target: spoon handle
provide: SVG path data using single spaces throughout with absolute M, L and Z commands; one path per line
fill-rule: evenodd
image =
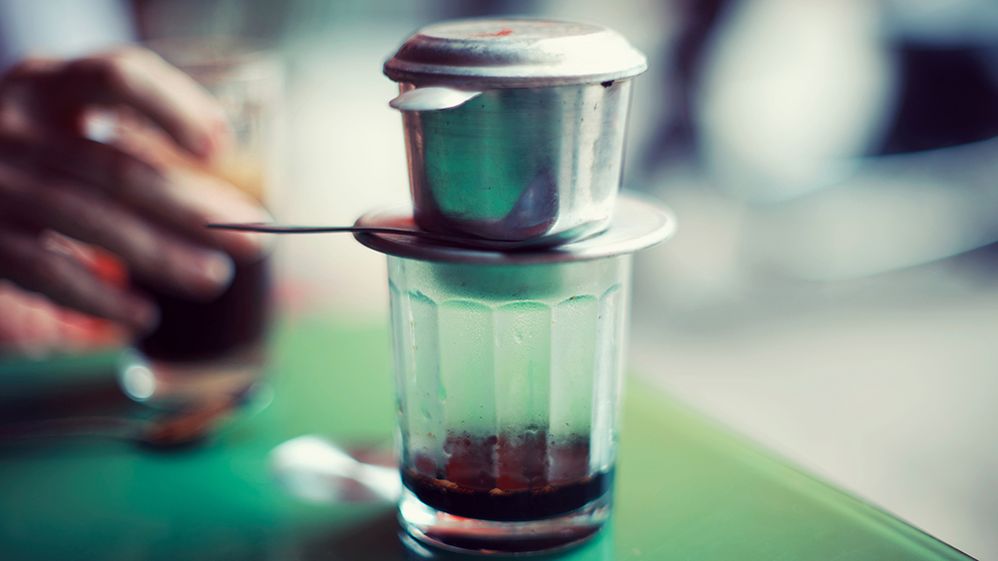
M 343 233 L 387 234 L 409 236 L 449 244 L 462 246 L 467 245 L 467 239 L 457 236 L 407 228 L 386 226 L 311 226 L 265 223 L 212 223 L 204 225 L 210 229 L 262 233 L 285 234 Z M 516 248 L 521 245 L 514 242 L 490 242 L 492 246 Z
M 265 223 L 209 223 L 204 226 L 210 229 L 277 234 L 351 233 L 400 235 L 413 237 L 458 247 L 476 249 L 485 249 L 503 251 L 511 251 L 543 246 L 534 242 L 491 240 L 477 239 L 466 236 L 438 233 L 407 227 L 385 226 L 312 226 Z
M 398 228 L 384 227 L 331 226 L 307 226 L 264 223 L 211 223 L 204 226 L 211 229 L 266 233 L 306 234 L 311 233 L 381 233 L 420 236 L 432 234 Z

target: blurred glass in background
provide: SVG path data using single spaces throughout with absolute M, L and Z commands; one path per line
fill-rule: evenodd
M 990 0 L 823 1 L 773 0 L 494 1 L 138 0 L 101 3 L 108 41 L 117 41 L 131 29 L 136 39 L 227 36 L 259 38 L 274 44 L 287 64 L 287 130 L 278 218 L 283 222 L 343 224 L 370 208 L 406 201 L 407 178 L 399 117 L 386 106 L 395 88 L 380 72 L 382 62 L 412 30 L 429 21 L 455 17 L 513 14 L 594 21 L 616 28 L 649 56 L 650 72 L 636 80 L 625 184 L 663 198 L 681 218 L 677 239 L 637 259 L 632 364 L 641 375 L 843 487 L 889 510 L 977 557 L 998 557 L 998 495 L 998 445 L 992 436 L 998 355 L 991 340 L 998 329 L 998 273 L 995 244 L 998 239 L 998 5 Z M 385 322 L 384 259 L 341 236 L 284 240 L 277 255 L 285 314 L 307 306 L 363 322 Z M 96 47 L 100 40 L 81 41 L 60 51 Z M 30 29 L 4 17 L 6 28 Z
M 157 403 L 172 401 L 181 406 L 242 395 L 258 382 L 267 359 L 267 338 L 271 322 L 273 289 L 270 250 L 266 250 L 260 258 L 236 261 L 231 283 L 221 295 L 208 301 L 197 301 L 140 282 L 138 288 L 153 299 L 161 315 L 156 329 L 138 339 L 136 347 L 149 359 L 151 367 L 127 370 L 123 385 L 133 398 L 144 401 L 154 396 Z M 145 45 L 193 78 L 219 101 L 233 134 L 224 153 L 210 163 L 196 161 L 173 147 L 173 143 L 154 132 L 148 124 L 119 120 L 120 133 L 111 141 L 122 144 L 126 150 L 139 150 L 154 158 L 231 185 L 270 209 L 281 193 L 279 166 L 281 149 L 282 71 L 276 55 L 260 45 L 230 37 L 175 38 L 149 42 Z

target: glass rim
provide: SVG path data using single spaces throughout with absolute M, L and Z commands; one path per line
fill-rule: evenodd
M 162 37 L 143 41 L 141 45 L 156 53 L 166 61 L 204 84 L 214 84 L 231 81 L 258 81 L 279 78 L 282 64 L 273 43 L 261 39 L 238 36 L 223 36 L 178 36 Z

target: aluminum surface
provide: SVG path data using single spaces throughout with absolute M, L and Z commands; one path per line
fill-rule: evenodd
M 467 19 L 441 22 L 424 27 L 411 36 L 384 65 L 384 71 L 393 81 L 441 84 L 473 88 L 512 88 L 594 83 L 633 77 L 647 68 L 646 58 L 616 32 L 598 25 L 538 19 Z
M 550 248 L 516 251 L 499 251 L 461 247 L 435 243 L 423 239 L 389 234 L 355 234 L 355 238 L 364 245 L 381 253 L 417 259 L 459 263 L 501 264 L 530 264 L 578 261 L 636 252 L 668 239 L 675 231 L 676 221 L 671 211 L 660 203 L 642 196 L 624 193 L 620 196 L 611 222 L 606 230 L 595 236 Z M 389 227 L 412 228 L 414 223 L 411 209 L 398 208 L 367 213 L 357 220 L 356 225 L 367 227 Z
M 607 226 L 620 183 L 631 77 L 645 71 L 646 59 L 615 31 L 589 24 L 523 19 L 476 19 L 444 22 L 427 26 L 409 38 L 384 67 L 386 75 L 399 83 L 400 95 L 389 103 L 402 113 L 416 223 L 424 230 L 491 240 L 559 243 L 595 234 Z
M 577 238 L 598 232 L 607 225 L 620 184 L 630 84 L 627 80 L 609 83 L 541 88 L 488 90 L 457 107 L 436 111 L 402 111 L 410 182 L 417 223 L 425 230 L 459 234 L 488 239 L 509 241 Z M 403 94 L 416 90 L 416 84 L 404 83 L 399 86 Z

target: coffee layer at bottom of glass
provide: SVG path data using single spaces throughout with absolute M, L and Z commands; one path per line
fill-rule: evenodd
M 609 469 L 590 472 L 588 435 L 559 439 L 560 443 L 549 440 L 542 430 L 514 436 L 473 436 L 467 433 L 449 434 L 444 447 L 446 460 L 438 462 L 424 455 L 416 455 L 410 465 L 403 466 L 402 475 L 404 485 L 426 505 L 452 515 L 485 520 L 506 521 L 520 521 L 540 519 L 571 512 L 605 495 L 612 488 L 613 472 Z

